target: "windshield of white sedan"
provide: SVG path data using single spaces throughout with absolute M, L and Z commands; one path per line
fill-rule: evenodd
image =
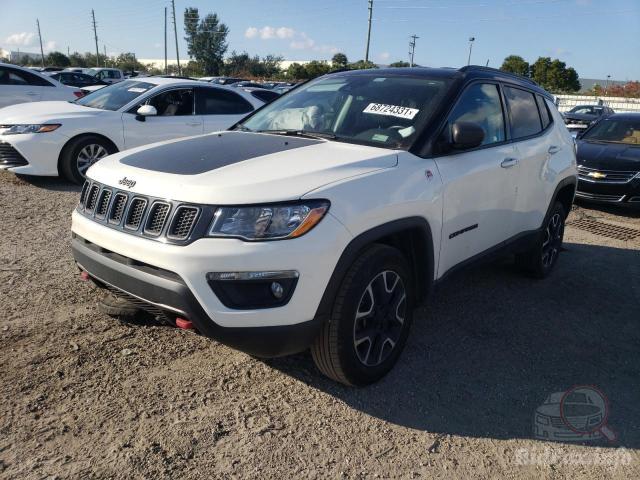
M 367 144 L 389 148 L 407 148 L 415 139 L 425 120 L 430 117 L 448 87 L 448 80 L 401 76 L 380 76 L 372 75 L 357 75 L 335 76 L 314 81 L 291 92 L 265 107 L 240 125 L 240 129 L 258 132 L 292 135 L 307 135 L 342 141 Z
M 585 133 L 582 139 L 590 141 L 621 143 L 640 146 L 640 120 L 610 118 L 602 120 Z
M 76 103 L 84 106 L 106 110 L 116 111 L 126 105 L 133 100 L 157 85 L 151 83 L 138 81 L 124 81 L 100 89 L 76 101 Z

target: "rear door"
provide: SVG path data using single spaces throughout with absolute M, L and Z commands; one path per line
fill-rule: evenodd
M 211 86 L 213 87 L 196 87 L 196 113 L 202 116 L 203 124 L 203 132 L 207 133 L 224 130 L 228 128 L 240 120 L 255 109 L 251 103 L 238 94 L 227 89 Z
M 480 82 L 469 85 L 461 95 L 449 116 L 442 135 L 446 143 L 451 137 L 451 128 L 455 122 L 473 122 L 483 128 L 485 135 L 481 146 L 468 150 L 455 150 L 436 158 L 436 163 L 444 184 L 442 240 L 438 276 L 442 276 L 454 266 L 500 244 L 514 235 L 513 210 L 517 196 L 518 162 L 514 146 L 507 142 L 505 114 L 499 84 L 490 82 Z
M 50 83 L 36 75 L 17 69 L 6 66 L 0 66 L 0 108 L 15 104 L 37 101 L 41 100 L 43 85 Z
M 166 89 L 134 107 L 127 112 L 123 113 L 123 120 L 124 134 L 126 149 L 155 142 L 177 138 L 196 135 L 203 133 L 203 123 L 201 115 L 195 115 L 194 87 L 180 87 Z M 152 105 L 156 108 L 158 115 L 154 116 L 140 117 L 136 115 L 137 108 L 144 104 Z

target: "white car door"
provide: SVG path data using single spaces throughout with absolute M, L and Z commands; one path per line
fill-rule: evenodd
M 482 144 L 478 147 L 465 151 L 451 150 L 435 159 L 439 171 L 443 181 L 443 222 L 438 276 L 441 276 L 457 264 L 473 257 L 500 244 L 514 235 L 513 212 L 517 197 L 518 163 L 514 146 L 506 141 L 506 123 L 498 84 L 481 82 L 472 84 L 465 89 L 449 116 L 442 138 L 446 143 L 451 137 L 451 128 L 455 122 L 472 122 L 483 128 L 485 135 Z
M 41 100 L 43 85 L 45 81 L 36 75 L 22 70 L 6 66 L 0 66 L 0 108 L 15 104 L 37 101 Z
M 204 133 L 209 133 L 224 130 L 228 128 L 240 120 L 254 109 L 253 105 L 239 94 L 220 87 L 210 86 L 212 87 L 196 87 L 196 112 L 202 116 Z
M 165 89 L 144 102 L 144 104 L 154 106 L 158 115 L 142 117 L 135 113 L 140 105 L 134 107 L 122 115 L 124 137 L 126 149 L 160 141 L 201 134 L 203 133 L 203 123 L 201 115 L 195 115 L 194 90 L 191 86 Z

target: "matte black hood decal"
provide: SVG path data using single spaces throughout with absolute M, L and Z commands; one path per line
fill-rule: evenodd
M 253 158 L 321 143 L 321 140 L 271 135 L 229 131 L 221 133 L 190 138 L 168 144 L 151 147 L 124 157 L 120 160 L 121 164 L 148 170 L 166 173 L 186 175 L 196 175 Z
M 607 144 L 584 141 L 578 141 L 577 158 L 578 164 L 591 168 L 606 170 L 635 171 L 640 171 L 640 146 L 631 146 L 623 144 L 611 143 Z

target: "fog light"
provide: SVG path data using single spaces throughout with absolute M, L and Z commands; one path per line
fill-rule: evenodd
M 271 291 L 274 297 L 279 300 L 283 297 L 284 293 L 284 289 L 282 285 L 280 283 L 276 282 L 272 282 L 271 285 Z

